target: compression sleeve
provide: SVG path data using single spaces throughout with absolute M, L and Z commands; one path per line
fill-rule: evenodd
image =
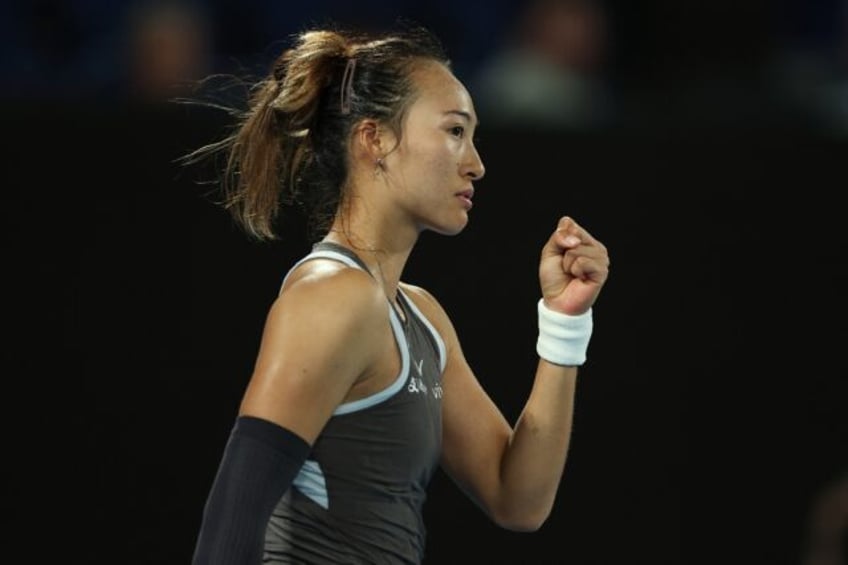
M 192 560 L 192 565 L 234 565 L 261 564 L 265 531 L 273 509 L 291 484 L 310 451 L 310 445 L 296 434 L 270 421 L 250 416 L 239 416 L 233 427 L 204 508 L 201 525 Z

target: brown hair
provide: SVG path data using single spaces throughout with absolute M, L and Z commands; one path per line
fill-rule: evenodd
M 411 78 L 416 59 L 435 60 L 451 67 L 441 44 L 432 33 L 418 26 L 406 25 L 396 31 L 380 34 L 329 29 L 311 29 L 295 35 L 293 45 L 279 54 L 267 76 L 252 85 L 246 111 L 237 113 L 237 123 L 233 133 L 221 141 L 200 148 L 189 155 L 187 161 L 222 151 L 227 155 L 220 186 L 223 190 L 222 204 L 249 235 L 261 240 L 277 239 L 276 224 L 281 206 L 295 204 L 302 206 L 313 234 L 326 230 L 341 202 L 348 173 L 348 140 L 354 124 L 365 118 L 376 119 L 392 129 L 399 139 L 402 119 L 415 95 Z

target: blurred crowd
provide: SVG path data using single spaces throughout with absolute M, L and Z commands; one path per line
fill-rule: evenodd
M 522 4 L 512 0 L 460 3 L 438 0 L 428 2 L 363 0 L 354 3 L 335 0 L 311 0 L 307 2 L 286 2 L 278 0 L 30 0 L 0 3 L 0 30 L 4 39 L 0 78 L 4 94 L 43 97 L 104 98 L 168 95 L 174 84 L 195 79 L 210 72 L 262 72 L 290 35 L 313 24 L 336 23 L 368 29 L 388 27 L 401 17 L 435 28 L 451 48 L 458 68 L 469 69 L 491 49 Z
M 638 113 L 650 121 L 682 113 L 713 123 L 717 118 L 750 119 L 771 108 L 771 117 L 791 115 L 836 131 L 848 131 L 848 0 L 756 0 L 738 4 L 705 3 L 701 6 L 658 0 L 635 3 L 618 0 L 503 0 L 448 2 L 312 0 L 308 3 L 273 0 L 34 0 L 0 3 L 0 32 L 4 38 L 0 69 L 0 91 L 5 100 L 131 102 L 163 101 L 187 92 L 195 80 L 214 73 L 262 73 L 290 35 L 310 25 L 334 22 L 365 28 L 382 28 L 402 17 L 431 27 L 444 39 L 457 74 L 469 87 L 487 124 L 579 128 L 604 126 Z

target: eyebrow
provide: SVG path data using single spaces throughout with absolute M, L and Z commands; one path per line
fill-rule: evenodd
M 457 115 L 465 118 L 469 123 L 475 123 L 470 113 L 465 111 L 459 110 L 449 110 L 443 113 L 446 115 Z M 479 126 L 479 122 L 475 124 Z

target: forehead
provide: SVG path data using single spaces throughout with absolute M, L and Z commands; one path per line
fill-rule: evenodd
M 412 111 L 418 106 L 418 110 L 442 113 L 459 111 L 468 113 L 476 120 L 470 95 L 465 87 L 446 66 L 440 63 L 432 61 L 423 62 L 413 73 L 412 77 L 417 89 L 417 97 L 413 104 Z

